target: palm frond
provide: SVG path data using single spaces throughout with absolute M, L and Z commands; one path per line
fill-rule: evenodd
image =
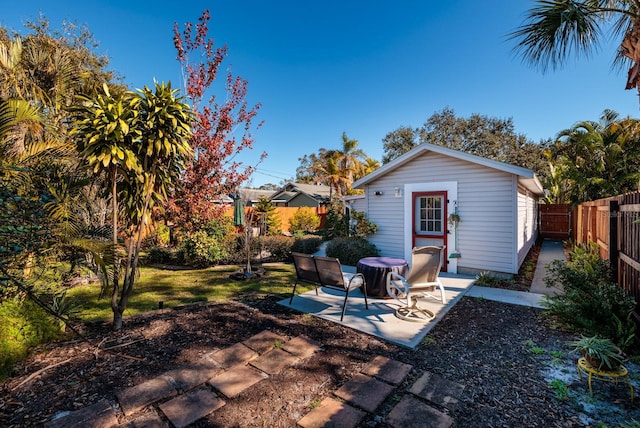
M 588 57 L 598 48 L 603 35 L 601 25 L 607 20 L 609 15 L 603 15 L 602 8 L 598 7 L 594 1 L 560 0 L 562 1 L 539 1 L 536 6 L 530 10 L 524 24 L 509 35 L 509 39 L 516 39 L 520 40 L 513 50 L 518 55 L 522 57 L 524 61 L 544 72 L 550 67 L 554 69 L 561 67 L 572 54 Z

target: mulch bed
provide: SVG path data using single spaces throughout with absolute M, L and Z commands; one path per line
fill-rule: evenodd
M 540 374 L 545 360 L 529 351 L 525 342 L 529 340 L 546 349 L 556 349 L 571 338 L 564 333 L 550 328 L 539 310 L 477 299 L 463 298 L 428 335 L 426 340 L 414 350 L 399 347 L 347 328 L 303 314 L 295 313 L 279 305 L 275 296 L 264 296 L 250 301 L 189 307 L 127 320 L 125 329 L 114 334 L 107 325 L 95 325 L 87 333 L 92 341 L 121 355 L 98 351 L 85 342 L 75 341 L 50 345 L 18 367 L 13 377 L 3 383 L 0 398 L 0 425 L 6 427 L 37 426 L 47 421 L 58 412 L 82 408 L 105 398 L 114 403 L 117 391 L 157 376 L 169 369 L 192 361 L 212 349 L 230 346 L 266 329 L 290 337 L 304 335 L 321 343 L 324 347 L 301 367 L 288 369 L 259 383 L 217 411 L 193 425 L 203 427 L 292 426 L 318 402 L 329 396 L 379 354 L 414 366 L 401 390 L 382 404 L 377 413 L 363 421 L 362 426 L 385 426 L 384 417 L 416 378 L 426 371 L 465 385 L 462 401 L 449 413 L 458 426 L 580 426 L 578 414 L 571 404 L 559 401 Z M 64 361 L 23 383 L 27 377 L 43 368 Z
M 47 345 L 15 369 L 13 376 L 0 385 L 0 427 L 40 426 L 60 412 L 76 410 L 105 399 L 116 405 L 116 392 L 150 379 L 176 367 L 192 362 L 213 349 L 225 348 L 266 330 L 288 337 L 303 335 L 322 343 L 322 349 L 304 362 L 260 382 L 210 415 L 194 423 L 193 427 L 291 427 L 323 399 L 330 396 L 378 355 L 412 365 L 413 369 L 398 390 L 361 423 L 361 427 L 386 427 L 385 417 L 416 379 L 428 371 L 465 386 L 460 402 L 452 410 L 437 408 L 451 416 L 458 427 L 567 427 L 584 426 L 576 400 L 559 400 L 541 373 L 551 364 L 550 350 L 568 352 L 566 341 L 576 338 L 551 327 L 541 310 L 466 297 L 452 308 L 416 349 L 411 350 L 327 321 L 292 311 L 278 304 L 277 296 L 254 296 L 247 300 L 163 310 L 126 320 L 124 328 L 118 332 L 111 332 L 109 323 L 85 326 L 87 336 L 105 352 L 81 340 Z M 624 412 L 629 411 L 628 390 L 612 387 L 613 400 L 618 400 Z M 531 351 L 531 345 L 545 350 L 544 355 Z M 118 421 L 128 422 L 121 413 Z

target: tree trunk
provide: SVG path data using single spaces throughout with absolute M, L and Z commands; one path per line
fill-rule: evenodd
M 117 184 L 116 180 L 117 176 L 117 170 L 114 165 L 113 169 L 112 186 L 112 202 L 113 234 L 113 280 L 111 300 L 111 307 L 114 314 L 113 330 L 119 330 L 122 326 L 122 313 L 119 309 L 118 305 L 119 283 L 119 266 L 120 262 L 118 254 L 118 216 L 117 193 Z
M 117 331 L 122 328 L 123 320 L 123 313 L 118 310 L 120 309 L 115 309 L 114 311 L 113 324 L 112 330 Z

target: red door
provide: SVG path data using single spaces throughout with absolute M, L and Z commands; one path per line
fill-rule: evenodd
M 412 195 L 412 213 L 413 218 L 412 225 L 412 246 L 417 247 L 431 245 L 442 246 L 447 247 L 447 191 L 436 191 L 434 192 L 414 192 Z M 445 257 L 443 257 L 443 262 L 442 271 L 446 271 L 447 262 L 446 251 L 445 247 Z

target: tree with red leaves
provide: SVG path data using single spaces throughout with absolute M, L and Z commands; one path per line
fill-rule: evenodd
M 169 209 L 181 228 L 192 230 L 221 215 L 223 211 L 214 202 L 222 196 L 234 193 L 242 182 L 246 181 L 257 166 L 248 166 L 236 160 L 237 154 L 253 147 L 252 123 L 258 112 L 260 104 L 249 107 L 246 99 L 248 82 L 228 71 L 224 88 L 226 97 L 224 103 L 219 103 L 215 94 L 208 97 L 208 104 L 204 105 L 205 96 L 215 81 L 220 67 L 227 54 L 227 46 L 214 48 L 214 42 L 208 35 L 209 10 L 205 10 L 196 25 L 186 22 L 181 33 L 177 23 L 174 24 L 174 44 L 178 53 L 177 59 L 181 64 L 186 93 L 191 102 L 195 117 L 195 121 L 192 127 L 193 133 L 190 143 L 195 155 L 184 171 L 181 181 L 181 188 L 174 195 L 169 204 Z M 258 164 L 267 156 L 264 152 L 259 159 Z M 197 58 L 197 63 L 191 63 L 192 58 Z M 254 129 L 261 126 L 261 121 Z

